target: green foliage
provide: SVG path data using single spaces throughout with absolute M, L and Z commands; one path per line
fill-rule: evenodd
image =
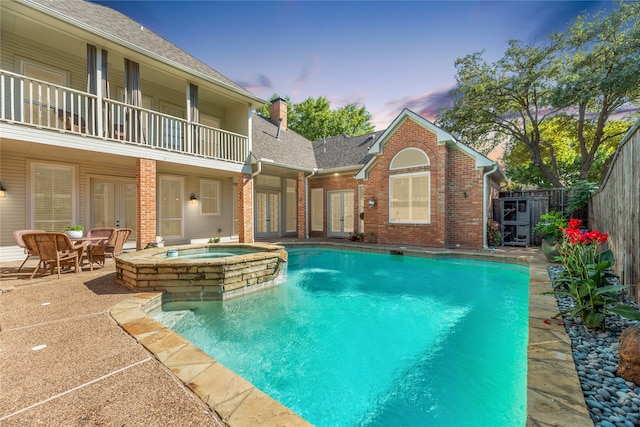
M 563 216 L 562 212 L 555 211 L 551 211 L 548 213 L 540 216 L 540 220 L 534 227 L 534 231 L 540 232 L 548 243 L 552 245 L 561 240 L 562 240 L 563 234 L 562 229 L 567 227 L 567 219 Z
M 620 292 L 629 286 L 618 285 L 616 277 L 610 269 L 614 263 L 613 253 L 609 250 L 598 253 L 598 244 L 606 241 L 607 236 L 596 231 L 590 232 L 580 232 L 581 221 L 571 220 L 564 232 L 562 243 L 559 248 L 560 259 L 564 267 L 558 280 L 554 283 L 555 289 L 552 293 L 570 297 L 574 302 L 574 307 L 562 313 L 570 317 L 579 316 L 587 327 L 605 329 L 606 313 L 610 311 L 632 320 L 640 320 L 640 312 L 634 308 L 621 303 Z
M 488 245 L 494 247 L 502 245 L 502 236 L 500 228 L 500 224 L 498 222 L 491 220 L 487 220 L 487 241 Z
M 84 229 L 84 227 L 80 225 L 73 225 L 75 226 L 70 226 L 64 227 L 63 231 L 83 231 Z
M 353 136 L 369 133 L 375 130 L 371 123 L 371 114 L 363 107 L 359 108 L 354 104 L 348 104 L 335 110 L 331 110 L 329 101 L 323 97 L 315 98 L 310 97 L 297 104 L 292 104 L 289 97 L 281 97 L 285 100 L 288 109 L 287 122 L 290 129 L 310 140 L 319 140 L 326 137 L 338 136 L 343 134 Z M 259 113 L 269 118 L 269 105 L 265 105 Z M 271 99 L 279 98 L 276 93 Z
M 593 183 L 586 180 L 580 180 L 574 185 L 572 194 L 571 195 L 570 203 L 567 209 L 568 213 L 574 212 L 583 208 L 587 204 L 591 197 L 594 191 L 598 188 L 597 185 Z
M 213 237 L 215 238 L 210 238 L 208 242 L 209 243 L 219 243 L 220 241 L 220 237 Z
M 614 125 L 609 123 L 610 118 L 622 105 L 640 102 L 640 88 L 637 77 L 640 73 L 640 2 L 621 2 L 611 13 L 579 16 L 564 34 L 552 34 L 544 44 L 534 46 L 513 39 L 503 57 L 494 63 L 485 62 L 481 53 L 474 53 L 456 61 L 456 88 L 449 94 L 455 101 L 452 107 L 442 110 L 436 123 L 448 131 L 459 135 L 463 141 L 484 153 L 503 143 L 507 150 L 507 173 L 524 183 L 556 187 L 569 186 L 577 180 L 599 180 L 603 166 L 633 121 L 633 117 Z
M 145 249 L 158 248 L 158 243 L 154 242 L 150 242 L 149 244 L 148 242 L 144 248 Z
M 563 186 L 570 187 L 580 180 L 581 160 L 580 143 L 578 137 L 578 122 L 575 118 L 568 115 L 557 115 L 540 124 L 540 132 L 543 144 L 540 149 L 541 157 L 543 162 L 550 164 L 554 161 Z M 553 187 L 552 183 L 545 177 L 532 161 L 529 148 L 525 145 L 510 141 L 506 146 L 503 158 L 506 172 L 511 180 L 522 185 L 531 185 L 541 188 L 548 188 Z M 604 128 L 603 141 L 596 152 L 592 166 L 588 172 L 587 179 L 592 182 L 598 182 L 602 180 L 607 160 L 612 156 L 629 124 L 623 121 L 611 120 Z M 593 139 L 595 128 L 590 125 L 585 125 L 584 133 L 589 135 L 589 139 Z

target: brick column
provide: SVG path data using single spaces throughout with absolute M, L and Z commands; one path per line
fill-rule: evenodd
M 238 227 L 239 243 L 253 243 L 253 199 L 252 178 L 251 174 L 244 173 L 240 173 L 238 180 Z
M 306 229 L 307 223 L 306 212 L 306 207 L 307 199 L 306 201 L 305 182 L 305 174 L 299 171 L 297 179 L 297 237 L 300 239 L 306 239 Z
M 156 219 L 156 187 L 157 183 L 156 166 L 156 161 L 145 159 L 137 159 L 137 179 L 136 226 L 137 230 L 136 234 L 137 250 L 143 249 L 148 243 L 156 241 L 157 230 Z

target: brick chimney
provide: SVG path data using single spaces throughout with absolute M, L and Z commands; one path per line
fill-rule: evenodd
M 287 129 L 287 105 L 285 100 L 281 98 L 277 98 L 272 101 L 270 108 L 270 118 L 273 123 L 280 126 L 280 129 Z M 280 119 L 282 121 L 280 124 Z

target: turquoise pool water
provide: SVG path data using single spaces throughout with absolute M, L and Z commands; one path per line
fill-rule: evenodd
M 172 250 L 156 255 L 157 257 L 171 259 L 194 259 L 217 258 L 229 257 L 233 256 L 242 255 L 258 252 L 258 250 L 237 248 L 232 249 L 212 248 L 211 247 L 206 250 L 194 250 L 190 249 L 176 250 Z
M 528 268 L 516 265 L 458 260 L 439 260 L 326 249 L 290 249 L 286 280 L 277 287 L 231 300 L 166 304 L 150 314 L 316 426 L 524 426 L 526 414 L 526 372 Z

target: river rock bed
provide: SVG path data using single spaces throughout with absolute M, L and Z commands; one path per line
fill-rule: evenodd
M 634 325 L 640 328 L 640 322 L 628 320 L 612 313 L 607 313 L 605 331 L 588 329 L 581 321 L 579 317 L 572 319 L 563 316 L 565 328 L 571 340 L 573 356 L 586 403 L 591 417 L 597 427 L 640 427 L 640 385 L 627 381 L 616 375 L 619 358 L 618 353 L 618 343 L 619 337 L 623 330 Z M 575 305 L 570 297 L 556 295 L 560 312 L 570 309 Z M 556 266 L 549 266 L 548 270 L 552 282 L 557 278 L 559 272 L 564 268 Z M 630 298 L 625 298 L 625 304 L 638 307 Z

